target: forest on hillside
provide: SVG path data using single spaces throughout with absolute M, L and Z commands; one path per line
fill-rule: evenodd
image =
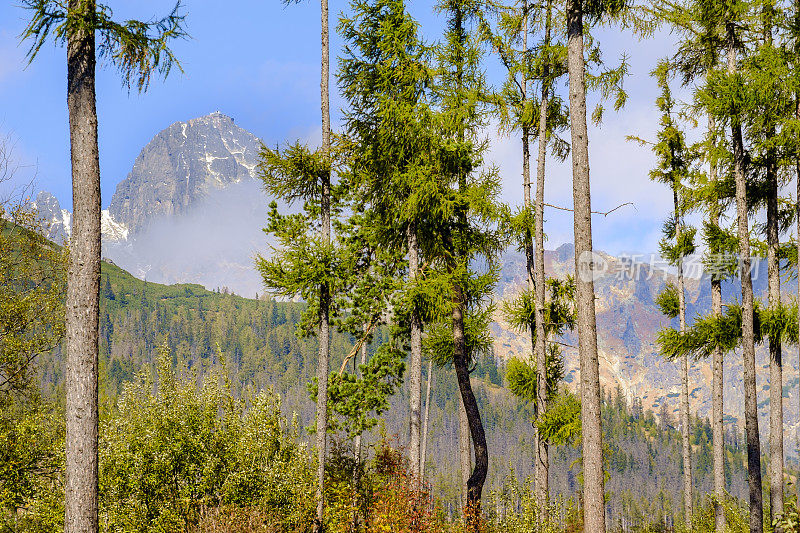
M 189 8 L 178 2 L 164 18 L 118 21 L 110 7 L 91 0 L 22 0 L 27 26 L 20 37 L 32 64 L 52 41 L 66 50 L 73 212 L 66 247 L 46 240 L 47 224 L 25 198 L 3 202 L 0 226 L 0 528 L 10 531 L 217 531 L 412 532 L 798 531 L 798 473 L 786 461 L 783 361 L 798 346 L 800 307 L 780 286 L 800 265 L 800 4 L 775 0 L 519 1 L 441 0 L 433 6 L 444 23 L 441 34 L 427 34 L 404 0 L 353 0 L 341 11 L 320 0 L 320 144 L 291 139 L 260 149 L 255 170 L 271 203 L 263 227 L 268 242 L 252 264 L 263 280 L 264 296 L 253 300 L 191 284 L 165 286 L 142 281 L 103 260 L 96 66 L 115 67 L 125 89 L 145 93 L 156 80 L 183 69 L 171 46 L 189 35 Z M 625 113 L 628 62 L 606 60 L 601 31 L 625 32 L 633 43 L 668 31 L 677 45 L 651 67 L 659 92 L 651 111 L 660 125 L 652 138 L 630 131 L 629 141 L 653 152 L 654 167 L 644 170 L 671 201 L 658 251 L 676 274 L 655 299 L 666 324 L 654 340 L 663 358 L 679 363 L 679 417 L 643 409 L 641 399 L 601 388 L 595 282 L 606 273 L 593 241 L 592 217 L 611 215 L 592 207 L 588 121 L 600 124 L 608 112 Z M 549 209 L 573 213 L 574 269 L 569 276 L 548 272 L 543 258 Z M 493 127 L 520 140 L 519 206 L 500 202 L 503 178 L 488 157 Z M 741 356 L 744 426 L 725 425 L 724 361 Z M 687 318 L 686 277 L 689 257 L 701 257 L 712 304 L 707 314 Z M 692 408 L 689 369 L 700 359 L 711 359 L 712 418 L 699 420 Z M 495 299 L 503 253 L 510 248 L 525 254 L 525 287 L 511 299 Z M 498 316 L 530 341 L 530 351 L 501 362 L 493 353 L 492 323 Z M 759 427 L 755 344 L 769 348 L 769 432 L 763 444 Z M 553 206 L 544 200 L 553 161 L 572 161 L 572 206 Z M 564 381 L 565 335 L 577 339 L 581 375 L 571 389 Z M 769 294 L 763 302 L 754 297 L 752 264 L 766 257 Z M 0 181 L 11 179 L 16 169 L 5 146 L 0 152 Z M 723 301 L 724 280 L 737 280 L 742 290 L 733 300 Z M 340 122 L 331 125 L 331 93 L 342 106 Z M 331 50 L 332 29 L 343 45 Z

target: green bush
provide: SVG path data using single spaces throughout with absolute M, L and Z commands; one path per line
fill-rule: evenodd
M 581 510 L 572 499 L 566 500 L 560 497 L 550 501 L 547 509 L 540 509 L 536 501 L 533 482 L 530 478 L 522 482 L 518 481 L 512 473 L 504 481 L 500 489 L 491 492 L 485 506 L 485 517 L 488 533 L 527 533 L 533 531 L 537 531 L 541 533 L 560 533 L 566 531 L 574 531 L 576 526 L 581 523 Z
M 0 531 L 55 532 L 63 529 L 63 492 L 62 477 L 64 462 L 64 429 L 63 412 L 35 397 L 18 401 L 6 407 L 0 416 Z
M 202 509 L 224 506 L 256 507 L 279 518 L 283 529 L 293 529 L 313 517 L 314 478 L 308 452 L 298 441 L 298 425 L 296 420 L 289 422 L 281 415 L 279 398 L 273 392 L 245 393 L 241 399 L 234 398 L 227 383 L 217 374 L 209 374 L 199 388 L 194 379 L 179 379 L 172 369 L 170 354 L 163 348 L 159 354 L 157 375 L 143 375 L 125 386 L 115 412 L 101 426 L 101 521 L 104 529 L 110 531 L 184 531 L 199 521 Z

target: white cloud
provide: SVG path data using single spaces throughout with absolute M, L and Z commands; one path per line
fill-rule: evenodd
M 645 137 L 652 137 L 657 126 L 658 115 L 645 105 L 638 105 L 619 114 L 608 114 L 602 127 L 591 126 L 589 133 L 590 166 L 592 189 L 592 206 L 595 211 L 607 211 L 630 201 L 633 206 L 625 206 L 606 217 L 597 215 L 593 220 L 595 247 L 612 253 L 621 250 L 655 251 L 659 237 L 658 229 L 671 207 L 671 197 L 664 185 L 650 181 L 648 173 L 653 164 L 653 156 L 647 148 L 626 140 L 626 136 L 633 134 Z M 503 183 L 502 200 L 511 205 L 520 205 L 522 201 L 522 181 L 521 144 L 518 133 L 515 137 L 497 134 L 495 128 L 491 128 L 489 134 L 492 142 L 487 161 L 499 165 Z M 545 202 L 567 208 L 572 208 L 572 178 L 571 159 L 560 162 L 548 154 Z M 564 241 L 572 241 L 572 213 L 548 207 L 546 211 L 546 231 L 549 237 L 549 246 L 557 246 Z M 536 148 L 534 143 L 532 150 L 531 173 L 535 180 Z

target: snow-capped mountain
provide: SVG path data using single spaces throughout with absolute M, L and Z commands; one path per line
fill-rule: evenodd
M 238 182 L 254 179 L 260 142 L 253 134 L 237 126 L 233 119 L 217 111 L 209 115 L 184 122 L 177 122 L 157 134 L 142 150 L 134 162 L 131 172 L 117 187 L 109 207 L 110 219 L 128 229 L 132 237 L 147 229 L 149 225 L 162 219 L 184 215 L 218 191 Z
M 219 112 L 209 115 L 184 122 L 176 122 L 160 132 L 142 149 L 127 177 L 118 184 L 108 209 L 102 211 L 103 255 L 137 276 L 161 283 L 194 282 L 212 288 L 225 286 L 237 293 L 250 296 L 263 291 L 259 276 L 253 265 L 254 256 L 266 248 L 266 240 L 261 229 L 265 223 L 269 201 L 255 177 L 260 141 L 251 133 L 237 126 L 233 119 Z M 58 242 L 66 242 L 70 232 L 70 212 L 61 209 L 57 199 L 47 192 L 41 192 L 34 204 L 49 227 L 48 236 Z

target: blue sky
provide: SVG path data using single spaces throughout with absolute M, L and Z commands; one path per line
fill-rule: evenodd
M 279 0 L 255 1 L 185 0 L 184 7 L 190 39 L 176 42 L 173 47 L 183 66 L 184 74 L 176 71 L 165 81 L 154 79 L 147 94 L 127 93 L 113 68 L 100 64 L 97 84 L 103 204 L 107 206 L 117 184 L 128 174 L 139 151 L 156 133 L 176 121 L 188 120 L 219 109 L 269 144 L 299 138 L 312 140 L 319 136 L 319 5 L 311 1 L 285 7 Z M 649 73 L 658 58 L 671 51 L 671 38 L 663 34 L 644 42 L 620 30 L 600 31 L 607 61 L 613 64 L 623 52 L 628 54 L 632 72 L 625 84 L 631 98 L 622 113 L 607 112 L 603 127 L 590 130 L 590 155 L 594 209 L 605 211 L 625 202 L 635 203 L 607 217 L 594 218 L 595 247 L 612 253 L 656 251 L 661 222 L 669 209 L 672 197 L 662 185 L 651 183 L 646 176 L 653 161 L 647 150 L 624 140 L 629 134 L 652 137 L 659 119 L 652 105 L 657 92 Z M 47 44 L 32 65 L 26 66 L 26 46 L 18 41 L 29 14 L 13 1 L 0 4 L 0 136 L 11 138 L 21 180 L 36 176 L 36 188 L 53 192 L 67 209 L 71 204 L 67 115 L 65 99 L 66 62 L 64 49 Z M 499 135 L 492 127 L 486 134 L 493 140 L 489 159 L 500 166 L 504 185 L 503 200 L 514 205 L 521 199 L 520 145 L 517 140 Z M 150 19 L 167 13 L 173 5 L 166 0 L 109 1 L 116 18 Z M 547 202 L 569 207 L 572 199 L 570 161 L 563 164 L 549 162 Z M 423 36 L 430 42 L 439 38 L 443 24 L 433 10 L 433 2 L 410 2 L 410 10 L 420 23 Z M 571 214 L 550 209 L 546 214 L 550 248 L 572 239 Z M 348 4 L 331 0 L 331 26 Z M 499 83 L 503 75 L 492 60 L 488 62 L 488 79 Z M 342 41 L 332 34 L 332 70 Z M 333 94 L 334 123 L 342 104 L 341 98 Z

